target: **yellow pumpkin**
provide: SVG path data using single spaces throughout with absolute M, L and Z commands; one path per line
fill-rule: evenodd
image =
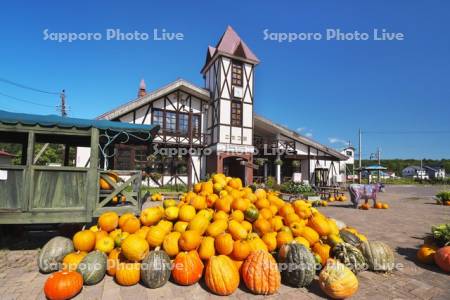
M 265 243 L 267 247 L 269 252 L 276 250 L 277 246 L 277 233 L 275 232 L 269 232 L 271 233 L 266 233 L 262 238 L 263 242 Z
M 241 222 L 241 224 L 245 229 L 247 232 L 251 232 L 253 227 L 252 228 L 252 224 L 249 221 L 245 220 Z
M 237 221 L 235 220 L 231 220 L 228 224 L 228 231 L 232 236 L 234 240 L 239 240 L 244 239 L 247 237 L 248 233 L 244 227 Z
M 205 217 L 201 215 L 196 215 L 189 223 L 188 229 L 197 231 L 200 235 L 203 235 L 207 229 L 209 225 L 209 220 Z
M 329 233 L 327 234 L 332 235 L 339 235 L 339 229 L 335 221 L 331 219 L 327 218 L 326 220 L 327 220 L 329 227 Z
M 228 220 L 229 216 L 225 211 L 216 211 L 214 214 L 213 219 L 214 221 L 221 220 Z
M 121 254 L 121 248 L 114 248 L 109 254 L 107 262 L 107 270 L 106 270 L 108 275 L 113 276 L 116 274 L 117 267 L 121 259 L 123 259 L 122 255 Z
M 139 261 L 143 259 L 147 254 L 149 251 L 149 245 L 146 240 L 135 234 L 131 234 L 122 242 L 121 247 L 123 255 L 129 260 L 132 261 Z
M 182 232 L 186 231 L 189 224 L 188 222 L 181 221 L 177 221 L 179 222 L 176 222 L 173 228 L 174 231 L 182 233 Z
M 280 216 L 274 216 L 270 221 L 271 227 L 273 231 L 279 231 L 283 226 L 283 218 Z
M 239 210 L 234 210 L 231 215 L 230 218 L 230 219 L 235 220 L 239 222 L 245 221 L 244 220 L 245 217 L 243 211 Z
M 146 239 L 150 247 L 157 247 L 161 245 L 162 244 L 167 233 L 165 229 L 161 226 L 151 226 L 148 232 Z
M 156 225 L 161 228 L 165 231 L 166 235 L 167 234 L 171 232 L 173 228 L 173 223 L 167 220 L 162 220 Z
M 220 234 L 226 231 L 228 227 L 228 223 L 227 221 L 223 219 L 218 219 L 220 220 L 215 221 L 208 226 L 207 231 L 206 231 L 209 236 L 215 237 Z
M 157 207 L 151 207 L 143 210 L 142 211 L 140 216 L 140 220 L 142 224 L 146 226 L 150 226 L 158 223 L 161 219 L 163 215 L 163 210 Z
M 107 236 L 97 241 L 95 245 L 95 249 L 103 252 L 107 254 L 108 254 L 114 249 L 115 243 L 113 239 L 111 237 Z
M 208 237 L 203 237 L 202 241 L 198 250 L 198 253 L 201 259 L 203 260 L 207 260 L 211 258 L 211 257 L 215 255 L 215 248 L 214 243 L 215 241 L 213 237 L 211 236 L 206 236 Z
M 146 226 L 142 226 L 135 234 L 136 234 L 141 237 L 141 238 L 146 239 L 146 237 L 150 228 L 151 227 Z
M 305 226 L 303 229 L 302 233 L 301 231 L 301 236 L 303 237 L 312 245 L 319 241 L 319 235 L 315 230 L 308 226 Z
M 304 228 L 305 227 L 303 223 L 299 222 L 295 222 L 290 225 L 290 228 L 294 237 L 298 237 L 301 236 L 302 233 Z
M 163 248 L 166 253 L 170 256 L 172 257 L 176 256 L 179 252 L 179 240 L 181 236 L 180 232 L 175 231 L 170 233 L 164 238 L 163 244 Z
M 87 252 L 83 251 L 76 251 L 78 252 L 73 252 L 66 255 L 63 260 L 63 270 L 68 271 L 75 271 L 78 265 L 81 261 L 87 254 Z
M 308 240 L 305 238 L 301 236 L 298 236 L 294 238 L 294 241 L 299 244 L 301 244 L 307 248 L 308 249 L 310 248 L 310 244 Z

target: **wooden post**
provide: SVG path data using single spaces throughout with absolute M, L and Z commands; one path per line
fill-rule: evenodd
M 69 164 L 69 159 L 70 149 L 70 145 L 66 144 L 65 146 L 64 144 L 64 160 L 63 164 L 64 166 L 68 166 Z
M 34 171 L 32 167 L 33 163 L 34 150 L 35 142 L 35 134 L 33 131 L 29 131 L 28 135 L 27 150 L 27 162 L 25 172 L 25 178 L 30 179 L 35 177 L 33 175 Z M 30 180 L 25 180 L 25 192 L 23 196 L 26 199 L 23 199 L 23 206 L 24 210 L 28 211 L 32 209 L 33 182 Z
M 96 127 L 91 129 L 90 154 L 90 164 L 88 172 L 86 204 L 86 221 L 91 222 L 92 220 L 93 212 L 99 200 L 99 179 L 98 175 L 99 155 L 99 131 Z
M 187 162 L 188 168 L 188 190 L 191 190 L 192 188 L 192 158 L 190 153 L 192 148 L 193 129 L 192 126 L 192 110 L 190 107 L 189 111 L 188 120 L 189 140 L 188 159 L 188 164 Z

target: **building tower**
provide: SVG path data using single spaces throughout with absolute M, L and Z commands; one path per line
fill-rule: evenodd
M 251 166 L 253 155 L 253 114 L 254 92 L 254 70 L 259 61 L 256 56 L 232 28 L 229 25 L 216 47 L 208 46 L 205 64 L 201 71 L 205 80 L 205 88 L 211 92 L 211 107 L 209 111 L 207 129 L 209 136 L 209 146 L 213 154 L 206 157 L 207 170 L 209 174 L 216 172 L 223 172 L 230 176 L 239 177 L 247 184 L 251 183 L 253 178 L 253 170 Z

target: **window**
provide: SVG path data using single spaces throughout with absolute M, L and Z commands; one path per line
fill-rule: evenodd
M 242 75 L 242 64 L 235 62 L 233 62 L 232 65 L 232 85 L 238 86 L 242 86 L 243 84 Z
M 195 137 L 199 137 L 201 131 L 200 124 L 200 115 L 192 115 L 192 128 L 193 136 Z
M 152 124 L 157 125 L 159 125 L 162 129 L 164 125 L 163 124 L 164 119 L 163 118 L 163 111 L 161 110 L 154 110 L 152 114 L 153 117 Z
M 152 114 L 152 124 L 160 126 L 164 133 L 172 135 L 189 136 L 189 114 L 184 112 L 166 111 L 159 109 L 153 109 Z M 191 123 L 192 129 L 192 133 L 194 137 L 199 137 L 201 130 L 201 118 L 200 114 L 192 114 L 192 119 Z
M 176 112 L 174 112 L 166 111 L 165 124 L 165 128 L 164 128 L 167 133 L 176 133 L 177 123 L 177 116 Z
M 232 101 L 231 104 L 231 126 L 241 126 L 242 124 L 242 103 L 237 101 Z
M 187 114 L 180 114 L 179 117 L 179 133 L 182 135 L 188 135 L 189 131 L 189 115 Z
M 353 154 L 353 152 L 351 151 L 346 151 L 346 155 L 351 157 Z

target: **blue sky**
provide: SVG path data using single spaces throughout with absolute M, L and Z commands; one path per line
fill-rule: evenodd
M 357 144 L 357 132 L 360 127 L 365 131 L 408 132 L 400 134 L 364 134 L 363 155 L 366 159 L 380 146 L 384 158 L 450 158 L 450 37 L 449 2 L 434 0 L 375 1 L 363 4 L 359 1 L 152 1 L 111 1 L 10 1 L 3 3 L 0 12 L 0 77 L 40 89 L 55 91 L 66 88 L 71 116 L 92 118 L 135 97 L 140 78 L 145 78 L 149 89 L 155 89 L 180 77 L 203 86 L 203 80 L 199 72 L 203 64 L 207 45 L 215 45 L 229 23 L 262 61 L 256 72 L 256 112 L 333 147 L 339 148 L 347 139 Z M 136 31 L 153 33 L 153 29 L 184 33 L 184 41 L 77 41 L 72 43 L 43 40 L 45 28 L 52 32 L 99 32 L 104 35 L 107 28 L 117 28 L 124 32 Z M 50 106 L 40 106 L 14 100 L 0 94 L 0 109 L 43 114 L 54 113 L 59 97 L 25 90 L 0 81 L 0 93 Z M 284 42 L 264 40 L 264 30 L 271 32 L 323 32 L 338 28 L 343 32 L 370 32 L 369 41 L 339 41 L 331 40 Z M 405 34 L 404 41 L 373 41 L 371 32 L 376 28 Z

